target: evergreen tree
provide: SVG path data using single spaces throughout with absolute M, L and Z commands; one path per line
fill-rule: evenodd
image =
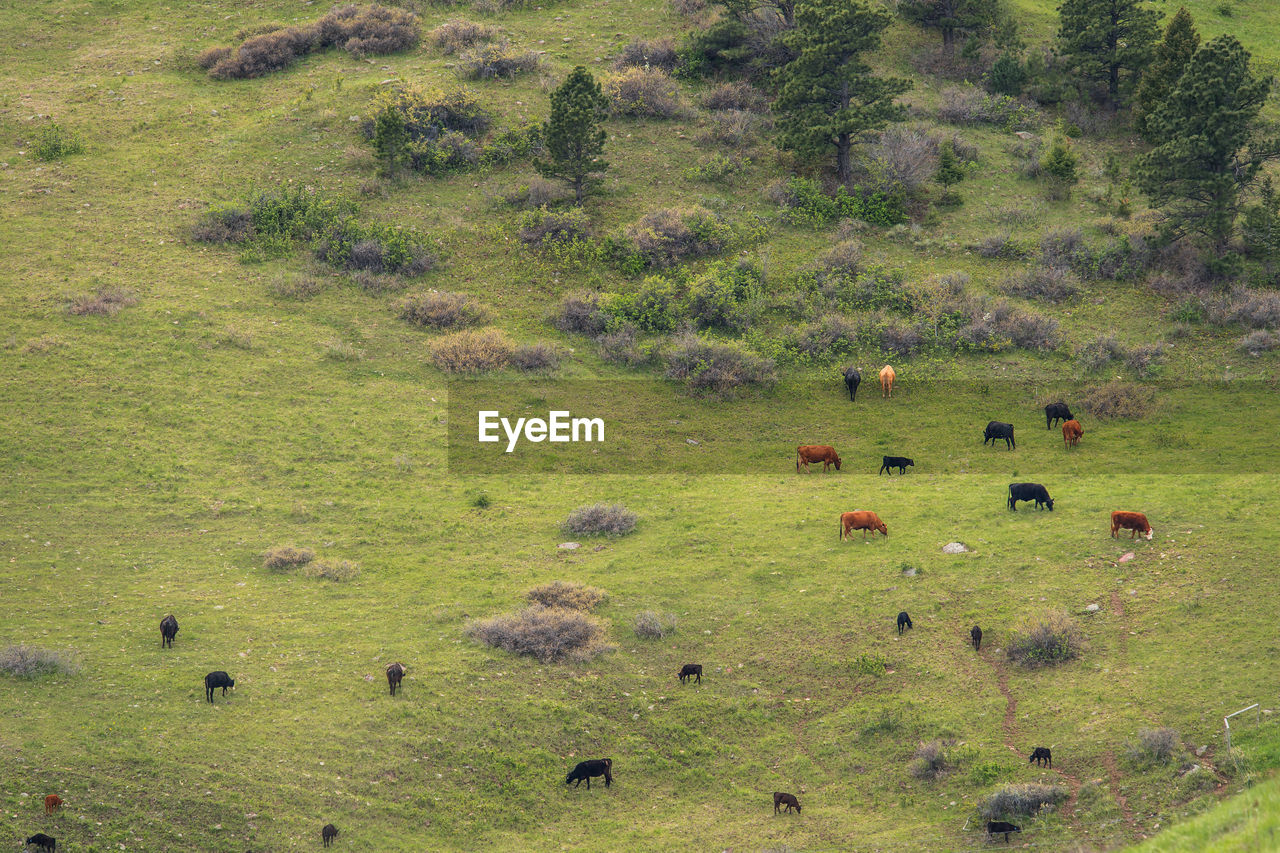
M 1164 215 L 1166 235 L 1174 238 L 1193 233 L 1208 239 L 1215 254 L 1224 252 L 1233 233 L 1242 194 L 1252 184 L 1263 164 L 1280 156 L 1280 139 L 1262 137 L 1258 116 L 1273 83 L 1272 77 L 1257 77 L 1250 70 L 1248 53 L 1232 35 L 1217 36 L 1196 51 L 1188 68 L 1148 120 L 1151 134 L 1165 141 L 1136 161 L 1137 184 Z
M 943 186 L 944 190 L 949 190 L 950 186 L 962 180 L 965 176 L 965 171 L 963 165 L 955 154 L 953 144 L 949 139 L 940 145 L 938 167 L 934 177 L 935 181 Z
M 957 37 L 983 36 L 994 28 L 1000 15 L 999 0 L 901 0 L 898 7 L 900 14 L 907 20 L 926 28 L 935 29 L 941 33 L 944 49 L 948 55 L 953 54 Z
M 1258 192 L 1259 202 L 1245 209 L 1241 225 L 1241 231 L 1246 253 L 1262 262 L 1265 281 L 1269 284 L 1275 282 L 1277 261 L 1280 261 L 1280 198 L 1269 176 L 1263 179 Z
M 1062 137 L 1058 137 L 1054 141 L 1041 164 L 1041 171 L 1048 176 L 1050 197 L 1057 199 L 1067 198 L 1070 194 L 1072 186 L 1078 182 L 1078 157 L 1071 149 Z
M 402 113 L 395 104 L 387 104 L 375 118 L 372 143 L 376 157 L 382 162 L 384 174 L 393 176 L 399 163 L 404 161 L 409 138 Z
M 1020 94 L 1028 76 L 1026 67 L 1017 56 L 1009 52 L 1002 52 L 994 62 L 988 74 L 986 83 L 988 89 L 994 93 L 1015 96 Z
M 1160 13 L 1147 7 L 1142 0 L 1064 0 L 1059 7 L 1060 27 L 1058 34 L 1059 50 L 1072 66 L 1076 76 L 1086 81 L 1105 84 L 1109 103 L 1114 108 L 1119 102 L 1122 80 L 1127 84 L 1146 67 L 1157 39 Z
M 1185 7 L 1180 7 L 1168 24 L 1162 40 L 1155 50 L 1154 60 L 1144 73 L 1135 95 L 1133 109 L 1135 131 L 1148 142 L 1155 143 L 1159 141 L 1151 135 L 1148 126 L 1148 118 L 1168 95 L 1190 62 L 1200 43 L 1200 37 L 1194 26 L 1192 17 Z
M 892 21 L 889 12 L 869 6 L 862 0 L 810 0 L 796 7 L 796 28 L 783 37 L 797 57 L 776 72 L 780 90 L 773 107 L 777 114 L 780 146 L 806 157 L 817 158 L 835 149 L 836 174 L 842 185 L 850 180 L 852 146 L 859 136 L 906 117 L 904 108 L 893 99 L 910 88 L 910 80 L 876 77 L 861 55 L 879 47 L 882 33 Z
M 550 96 L 551 109 L 549 121 L 544 125 L 544 137 L 548 160 L 535 160 L 534 167 L 543 177 L 564 180 L 574 191 L 576 204 L 580 205 L 587 191 L 600 183 L 600 175 L 608 165 L 600 156 L 604 149 L 606 134 L 601 125 L 607 110 L 607 101 L 599 84 L 585 67 L 578 65 Z

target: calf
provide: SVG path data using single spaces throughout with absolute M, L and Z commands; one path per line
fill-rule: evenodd
M 566 777 L 565 784 L 567 785 L 571 782 L 575 782 L 574 788 L 578 788 L 584 779 L 587 783 L 588 790 L 591 786 L 591 776 L 604 776 L 606 788 L 610 786 L 612 781 L 611 770 L 612 761 L 610 758 L 589 760 L 578 763 L 572 771 Z
M 1036 747 L 1028 760 L 1030 764 L 1033 760 L 1039 766 L 1043 766 L 1047 763 L 1048 768 L 1052 768 L 1052 762 L 1051 749 L 1043 747 Z
M 390 695 L 394 696 L 402 680 L 405 673 L 405 668 L 400 662 L 394 662 L 386 666 L 386 675 L 390 691 Z
M 339 835 L 339 830 L 332 824 L 326 824 L 322 829 L 322 839 L 324 848 L 330 847 L 332 842 Z
M 1005 440 L 1007 449 L 1012 449 L 1016 448 L 1016 443 L 1014 439 L 1014 429 L 1013 425 L 1001 422 L 990 421 L 984 431 L 984 446 L 990 441 L 994 447 L 994 442 L 1001 439 Z
M 1016 501 L 1029 502 L 1034 501 L 1036 509 L 1040 509 L 1042 505 L 1047 507 L 1049 511 L 1053 511 L 1054 503 L 1043 485 L 1035 483 L 1014 483 L 1009 485 L 1009 495 L 1007 504 L 1010 511 L 1016 511 Z
M 913 625 L 911 619 L 906 611 L 901 611 L 897 616 L 897 627 L 900 637 L 905 629 L 912 629 Z
M 1046 425 L 1046 430 L 1050 429 L 1055 422 L 1060 421 L 1068 421 L 1073 420 L 1073 416 L 1065 403 L 1061 402 L 1056 402 L 1045 405 Z
M 879 372 L 879 379 L 882 390 L 882 397 L 891 399 L 894 383 L 897 375 L 891 365 L 887 365 Z
M 980 651 L 980 649 L 982 638 L 982 631 L 980 627 L 976 625 L 974 625 L 971 630 L 970 634 L 972 643 L 975 651 Z
M 989 837 L 1003 833 L 1007 844 L 1009 841 L 1009 834 L 1013 832 L 1021 832 L 1020 827 L 1004 821 L 989 821 L 987 824 L 987 831 Z
M 1082 428 L 1078 421 L 1073 419 L 1065 422 L 1062 426 L 1064 445 L 1068 448 L 1077 446 L 1083 432 Z
M 857 390 L 861 381 L 861 373 L 859 368 L 850 366 L 843 373 L 844 382 L 849 393 L 851 402 L 855 400 Z
M 62 807 L 63 801 L 57 794 L 50 794 L 45 797 L 44 802 L 44 806 L 46 814 L 51 814 Z
M 791 812 L 793 808 L 797 814 L 801 813 L 801 806 L 794 794 L 782 792 L 774 792 L 773 795 L 775 814 L 779 813 L 780 806 L 785 805 L 785 812 Z
M 906 457 L 892 456 L 882 456 L 882 466 L 879 473 L 882 474 L 887 470 L 891 471 L 892 468 L 898 468 L 901 474 L 905 474 L 905 468 L 909 466 L 914 468 L 914 463 L 912 459 Z
M 810 463 L 822 462 L 824 474 L 832 464 L 838 472 L 841 467 L 841 460 L 832 446 L 818 445 L 797 446 L 797 454 L 796 469 L 799 473 L 802 463 L 806 472 Z
M 172 647 L 173 640 L 179 629 L 177 621 L 173 615 L 169 614 L 160 622 L 160 629 L 162 637 L 162 648 L 167 647 Z
M 228 687 L 234 688 L 235 681 L 229 677 L 228 673 L 224 671 L 215 671 L 207 674 L 204 679 L 207 698 L 208 702 L 213 703 L 214 692 L 218 687 L 222 688 L 222 695 L 226 697 L 226 692 Z
M 56 839 L 43 833 L 38 833 L 26 839 L 24 847 L 28 847 L 34 844 L 37 848 L 54 853 L 56 850 Z
M 696 683 L 700 684 L 702 671 L 702 665 L 698 664 L 684 664 L 678 674 L 679 680 L 685 684 L 690 677 L 696 678 Z
M 1131 539 L 1135 538 L 1141 532 L 1148 541 L 1152 538 L 1153 532 L 1145 515 L 1138 512 L 1114 511 L 1111 515 L 1111 534 L 1113 538 L 1117 538 L 1118 529 L 1131 529 Z
M 887 538 L 887 527 L 874 511 L 853 511 L 844 513 L 840 517 L 840 540 L 844 541 L 850 532 L 854 530 L 862 530 L 866 539 L 868 531 L 873 533 L 877 531 L 881 533 Z

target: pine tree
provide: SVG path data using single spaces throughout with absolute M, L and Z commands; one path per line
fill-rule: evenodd
M 1268 175 L 1261 183 L 1258 193 L 1258 203 L 1245 209 L 1241 225 L 1242 237 L 1247 254 L 1261 260 L 1265 279 L 1268 284 L 1275 282 L 1277 261 L 1280 261 L 1280 197 Z
M 817 158 L 835 148 L 836 174 L 842 185 L 850 180 L 852 145 L 862 135 L 905 117 L 905 109 L 893 99 L 910 88 L 910 80 L 876 77 L 861 55 L 878 47 L 883 32 L 893 20 L 887 11 L 869 6 L 862 0 L 811 0 L 796 7 L 796 28 L 784 36 L 788 47 L 796 52 L 796 58 L 776 72 L 780 91 L 773 108 L 778 115 L 779 145 L 806 157 Z
M 1258 117 L 1274 80 L 1253 75 L 1249 65 L 1250 55 L 1232 35 L 1216 37 L 1196 51 L 1188 68 L 1148 120 L 1151 134 L 1165 141 L 1136 161 L 1136 173 L 1139 186 L 1164 216 L 1165 233 L 1172 238 L 1194 233 L 1208 239 L 1215 254 L 1224 252 L 1233 233 L 1242 195 L 1250 187 L 1264 163 L 1280 158 L 1280 138 L 1262 136 Z
M 1113 109 L 1119 104 L 1122 82 L 1128 85 L 1148 63 L 1158 36 L 1159 12 L 1148 8 L 1142 0 L 1065 0 L 1058 8 L 1060 27 L 1058 34 L 1059 50 L 1073 67 L 1076 76 L 1086 81 L 1105 84 L 1109 103 Z
M 544 125 L 544 138 L 548 160 L 535 160 L 534 167 L 543 177 L 564 180 L 574 191 L 576 204 L 580 205 L 587 191 L 599 184 L 607 164 L 600 156 L 604 149 L 606 133 L 600 126 L 606 113 L 607 101 L 599 84 L 585 67 L 578 65 L 550 96 L 551 110 L 549 121 Z
M 1041 169 L 1048 177 L 1050 198 L 1063 199 L 1069 197 L 1072 187 L 1079 181 L 1078 166 L 1078 157 L 1061 137 L 1057 137 L 1054 141 L 1041 164 Z
M 1180 7 L 1168 24 L 1162 40 L 1156 49 L 1153 61 L 1143 74 L 1135 95 L 1133 108 L 1134 126 L 1137 133 L 1149 142 L 1155 143 L 1159 141 L 1151 135 L 1148 126 L 1148 118 L 1168 95 L 1190 62 L 1200 43 L 1200 37 L 1194 26 L 1192 17 L 1185 7 Z
M 949 139 L 940 145 L 938 167 L 934 177 L 935 181 L 943 186 L 945 190 L 949 190 L 950 186 L 957 183 L 965 177 L 965 171 L 963 165 L 955 154 L 953 144 Z
M 898 5 L 899 12 L 905 19 L 926 28 L 937 29 L 942 35 L 944 49 L 949 56 L 953 53 L 957 38 L 984 35 L 995 26 L 1000 13 L 998 0 L 902 0 Z

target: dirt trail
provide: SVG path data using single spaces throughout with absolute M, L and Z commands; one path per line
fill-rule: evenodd
M 1136 826 L 1132 810 L 1129 805 L 1127 799 L 1120 791 L 1120 783 L 1121 779 L 1114 750 L 1108 750 L 1103 757 L 1113 795 L 1120 808 L 1126 822 L 1132 831 Z

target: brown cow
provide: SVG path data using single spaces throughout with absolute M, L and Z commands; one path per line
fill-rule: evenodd
M 1132 531 L 1131 539 L 1136 538 L 1137 533 L 1144 533 L 1147 540 L 1152 539 L 1153 531 L 1145 515 L 1139 512 L 1115 511 L 1111 513 L 1111 534 L 1113 538 L 1117 538 L 1118 529 L 1128 529 Z
M 802 463 L 807 474 L 809 464 L 822 462 L 824 466 L 824 473 L 829 471 L 829 467 L 833 464 L 838 472 L 841 467 L 841 460 L 832 446 L 818 445 L 803 445 L 797 447 L 797 454 L 796 469 L 799 473 Z
M 852 530 L 863 530 L 865 540 L 868 531 L 874 532 L 879 530 L 887 539 L 887 527 L 874 511 L 853 511 L 844 513 L 840 517 L 841 527 L 840 538 L 843 542 Z
M 882 397 L 887 398 L 891 398 L 894 382 L 896 378 L 896 374 L 892 366 L 887 365 L 879 372 L 879 379 L 882 390 Z
M 1083 433 L 1081 426 L 1077 420 L 1068 420 L 1062 424 L 1062 431 L 1064 439 L 1064 445 L 1068 448 L 1077 446 L 1080 439 Z
M 57 794 L 50 794 L 45 797 L 44 804 L 46 814 L 51 814 L 62 807 L 63 801 Z

